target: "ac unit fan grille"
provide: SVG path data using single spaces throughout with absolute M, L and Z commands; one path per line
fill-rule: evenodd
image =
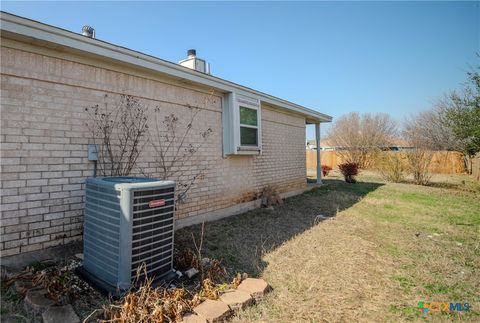
M 134 192 L 133 201 L 132 246 L 132 260 L 131 271 L 132 281 L 136 280 L 137 271 L 140 267 L 140 275 L 144 275 L 145 271 L 149 277 L 157 277 L 162 276 L 172 269 L 174 217 L 174 187 L 169 188 L 137 191 Z M 151 207 L 149 202 L 163 200 L 164 204 L 157 207 Z M 144 263 L 145 268 L 141 267 Z

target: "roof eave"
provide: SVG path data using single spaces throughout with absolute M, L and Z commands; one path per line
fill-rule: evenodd
M 247 87 L 210 75 L 202 73 L 174 63 L 163 60 L 159 58 L 106 42 L 101 40 L 89 38 L 79 34 L 63 29 L 7 13 L 2 11 L 1 14 L 1 27 L 2 35 L 7 35 L 10 37 L 17 35 L 24 39 L 27 38 L 34 42 L 40 41 L 63 46 L 83 52 L 96 55 L 130 65 L 134 65 L 161 73 L 173 77 L 210 87 L 221 92 L 235 92 L 246 95 L 253 95 L 257 97 L 262 101 L 279 107 L 299 113 L 306 117 L 307 123 L 330 122 L 332 117 L 316 111 Z

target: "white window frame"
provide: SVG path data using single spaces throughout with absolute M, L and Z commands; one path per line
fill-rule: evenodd
M 236 113 L 238 113 L 238 125 L 237 129 L 238 133 L 238 143 L 237 150 L 242 151 L 260 151 L 261 147 L 260 143 L 261 141 L 261 119 L 259 118 L 260 112 L 260 106 L 259 102 L 256 102 L 251 100 L 247 100 L 242 97 L 238 97 L 236 102 L 237 104 L 237 109 Z M 241 140 L 241 127 L 255 129 L 257 130 L 257 145 L 242 145 Z M 250 125 L 246 124 L 242 124 L 240 118 L 240 108 L 242 107 L 256 111 L 257 121 L 257 125 L 255 126 Z
M 236 93 L 229 93 L 224 98 L 223 105 L 223 118 L 224 138 L 224 142 L 223 146 L 224 150 L 224 156 L 233 155 L 257 155 L 262 153 L 262 142 L 261 109 L 261 104 L 260 99 Z M 240 106 L 247 108 L 257 110 L 257 126 L 246 125 L 240 123 Z M 241 145 L 241 139 L 240 132 L 241 127 L 253 128 L 257 129 L 257 145 Z

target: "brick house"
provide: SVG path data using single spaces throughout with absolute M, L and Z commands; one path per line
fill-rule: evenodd
M 284 197 L 298 194 L 306 189 L 305 142 L 305 124 L 315 124 L 319 141 L 319 123 L 331 121 L 331 117 L 310 109 L 210 75 L 204 62 L 193 55 L 179 64 L 169 62 L 93 38 L 2 12 L 1 17 L 1 247 L 2 257 L 48 248 L 81 239 L 82 233 L 85 179 L 93 174 L 93 163 L 87 159 L 88 145 L 92 143 L 91 133 L 86 125 L 88 118 L 84 108 L 102 103 L 106 93 L 113 98 L 127 94 L 139 99 L 144 105 L 152 108 L 158 106 L 167 113 L 174 113 L 180 117 L 188 113 L 188 105 L 201 108 L 197 122 L 213 129 L 211 137 L 198 153 L 206 170 L 204 176 L 195 184 L 185 202 L 179 206 L 177 228 L 242 212 L 258 206 L 258 193 L 267 185 L 273 185 Z M 151 176 L 157 177 L 154 152 L 147 150 L 141 153 L 138 163 Z M 257 120 L 252 125 L 242 119 L 239 109 L 244 109 Z M 194 143 L 198 136 L 192 135 L 187 139 Z

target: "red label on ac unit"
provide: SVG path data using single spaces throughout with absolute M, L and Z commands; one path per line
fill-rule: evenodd
M 161 199 L 157 200 L 153 200 L 149 202 L 149 207 L 151 208 L 156 207 L 163 206 L 165 205 L 165 201 L 164 199 Z

